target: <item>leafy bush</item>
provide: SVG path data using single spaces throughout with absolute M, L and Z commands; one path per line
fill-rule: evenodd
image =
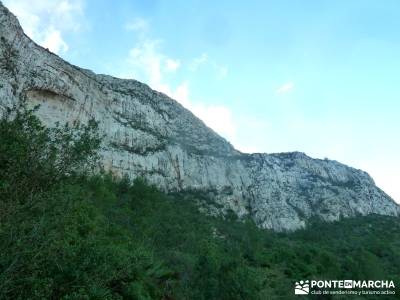
M 87 126 L 60 126 L 50 129 L 43 126 L 39 120 L 33 114 L 34 110 L 30 110 L 23 106 L 7 110 L 4 116 L 0 121 L 0 134 L 1 138 L 0 151 L 0 177 L 3 197 L 10 197 L 17 201 L 25 202 L 37 193 L 51 188 L 69 178 L 76 178 L 78 174 L 83 175 L 94 168 L 97 160 L 97 150 L 101 142 L 97 129 L 97 123 L 92 119 Z

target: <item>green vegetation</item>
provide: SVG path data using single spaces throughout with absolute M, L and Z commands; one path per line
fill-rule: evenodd
M 394 280 L 396 285 L 400 285 L 400 221 L 396 218 L 377 216 L 361 217 L 330 224 L 313 221 L 309 228 L 292 233 L 277 233 L 259 229 L 249 220 L 239 221 L 232 215 L 224 219 L 204 215 L 199 212 L 193 201 L 182 195 L 167 195 L 148 185 L 142 179 L 131 182 L 126 178 L 118 180 L 103 172 L 93 176 L 100 142 L 95 121 L 84 127 L 60 127 L 46 130 L 31 112 L 24 109 L 7 113 L 0 123 L 0 299 L 228 299 L 298 299 L 294 295 L 294 281 L 304 279 L 377 279 Z M 320 299 L 349 299 L 337 297 L 325 297 Z

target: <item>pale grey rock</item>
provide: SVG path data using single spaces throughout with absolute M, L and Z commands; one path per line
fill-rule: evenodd
M 238 151 L 177 102 L 137 81 L 119 79 L 104 75 L 98 75 L 70 64 L 35 43 L 24 34 L 17 19 L 0 3 L 0 112 L 25 96 L 30 106 L 41 105 L 37 113 L 44 123 L 51 127 L 55 122 L 86 122 L 92 117 L 100 122 L 100 128 L 105 137 L 102 152 L 104 166 L 116 174 L 126 174 L 133 178 L 142 176 L 165 191 L 201 192 L 215 200 L 218 205 L 214 207 L 204 206 L 212 213 L 226 212 L 230 208 L 240 217 L 251 216 L 260 227 L 278 230 L 293 230 L 303 227 L 309 217 L 318 216 L 327 221 L 358 215 L 377 214 L 399 216 L 400 208 L 393 200 L 377 187 L 367 173 L 346 166 L 335 161 L 313 159 L 302 153 L 260 154 L 245 154 Z

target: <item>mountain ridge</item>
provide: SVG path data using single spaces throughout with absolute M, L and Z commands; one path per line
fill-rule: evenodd
M 372 178 L 363 171 L 352 168 L 335 161 L 313 159 L 300 152 L 267 154 L 263 153 L 246 154 L 237 150 L 227 141 L 205 125 L 202 121 L 176 101 L 136 80 L 119 79 L 108 75 L 98 74 L 71 64 L 38 45 L 25 35 L 16 17 L 0 3 L 0 68 L 0 110 L 11 106 L 24 97 L 30 106 L 41 105 L 37 114 L 46 125 L 51 126 L 58 122 L 77 122 L 86 123 L 91 117 L 100 122 L 100 131 L 105 134 L 102 152 L 104 167 L 121 176 L 126 174 L 132 178 L 143 177 L 165 191 L 199 191 L 205 193 L 215 200 L 217 206 L 206 208 L 215 213 L 223 213 L 231 210 L 241 217 L 250 216 L 259 227 L 277 230 L 294 230 L 304 227 L 308 218 L 317 216 L 327 221 L 358 215 L 378 214 L 400 216 L 400 208 L 392 199 L 376 186 Z

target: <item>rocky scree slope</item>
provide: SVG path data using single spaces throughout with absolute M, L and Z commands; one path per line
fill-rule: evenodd
M 313 159 L 302 153 L 260 154 L 245 154 L 238 151 L 177 102 L 137 81 L 119 79 L 104 75 L 98 75 L 70 64 L 35 43 L 25 35 L 17 19 L 0 2 L 0 112 L 24 98 L 30 106 L 41 104 L 37 114 L 46 125 L 51 126 L 57 122 L 84 123 L 93 118 L 100 122 L 100 129 L 105 136 L 102 152 L 104 167 L 119 175 L 127 174 L 132 178 L 141 176 L 165 191 L 195 192 L 203 194 L 216 202 L 205 206 L 211 213 L 223 213 L 231 209 L 240 217 L 251 216 L 259 227 L 277 230 L 293 230 L 303 227 L 307 218 L 318 216 L 327 221 L 358 215 L 377 214 L 399 216 L 400 208 L 393 200 L 377 187 L 367 173 L 346 166 L 335 161 Z

